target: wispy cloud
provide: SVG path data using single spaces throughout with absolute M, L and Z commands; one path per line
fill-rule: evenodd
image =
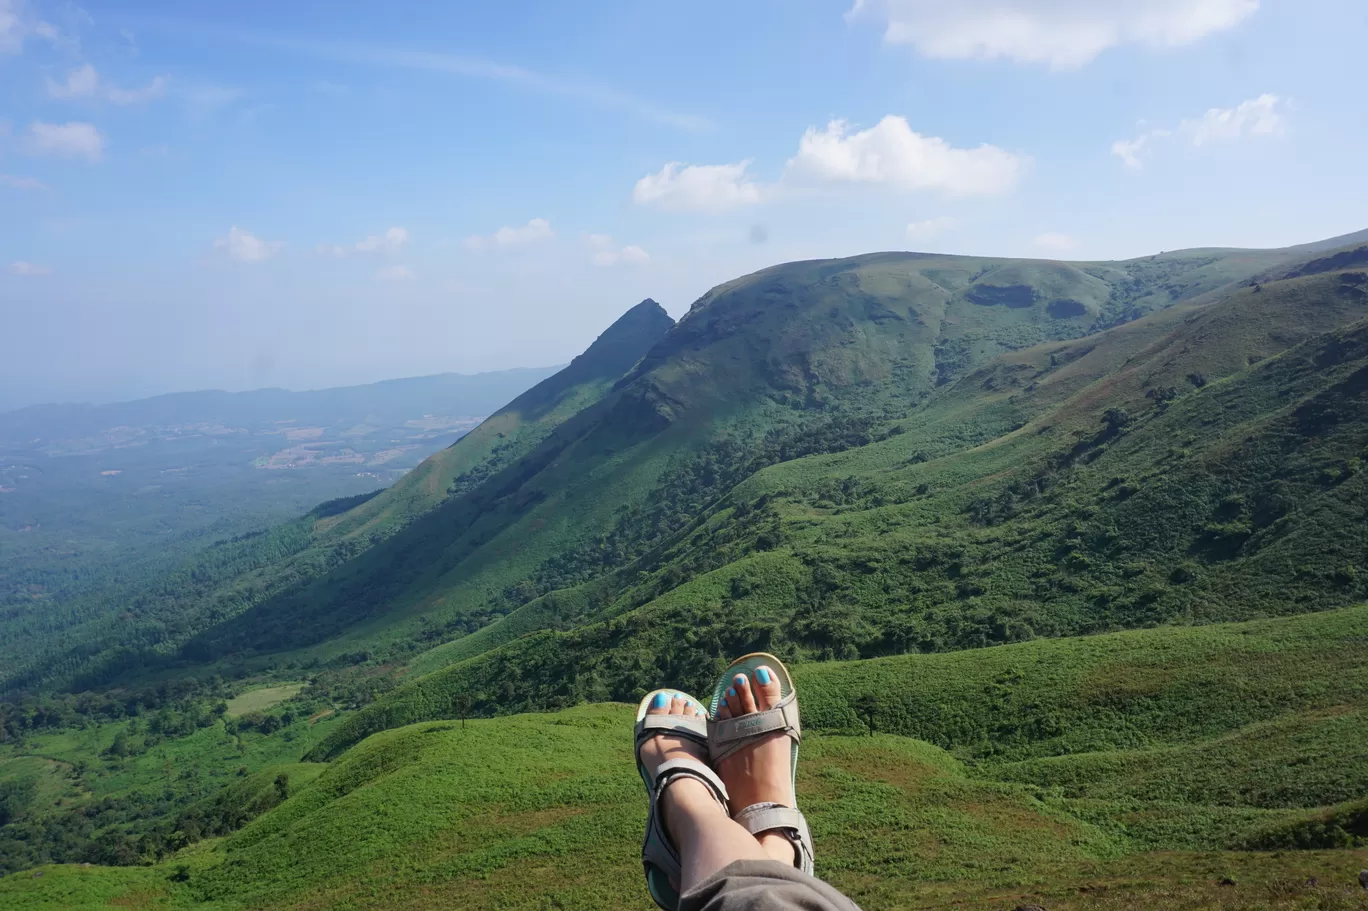
M 351 245 L 323 244 L 318 247 L 318 252 L 341 257 L 351 252 L 368 253 L 392 253 L 402 248 L 409 241 L 409 232 L 403 227 L 393 226 L 381 234 L 371 235 Z
M 610 235 L 604 234 L 589 233 L 584 235 L 585 244 L 592 250 L 591 263 L 596 266 L 607 267 L 619 265 L 638 265 L 646 263 L 650 258 L 644 249 L 636 245 L 618 246 Z
M 46 185 L 37 179 L 32 177 L 21 177 L 10 175 L 0 174 L 0 186 L 18 190 L 41 190 L 46 189 Z
M 376 279 L 380 281 L 389 282 L 410 282 L 415 280 L 415 275 L 409 267 L 401 265 L 395 265 L 380 269 L 376 274 Z
M 73 122 L 59 124 L 36 122 L 30 125 L 26 142 L 29 151 L 35 154 L 65 157 L 84 157 L 94 163 L 102 158 L 106 137 L 91 123 Z
M 679 162 L 668 162 L 659 172 L 643 176 L 634 186 L 633 201 L 639 205 L 653 205 L 667 210 L 716 212 L 760 202 L 763 188 L 749 178 L 747 171 L 750 161 L 746 160 L 733 164 L 711 165 L 686 165 Z
M 1184 46 L 1239 24 L 1258 10 L 1260 0 L 1091 0 L 856 0 L 846 15 L 849 22 L 869 17 L 883 22 L 885 42 L 911 46 L 925 56 L 935 59 L 984 59 L 1003 58 L 1024 63 L 1045 63 L 1056 69 L 1080 68 L 1108 49 L 1128 44 L 1165 48 Z
M 522 226 L 503 226 L 490 236 L 474 235 L 466 238 L 465 245 L 471 249 L 481 249 L 492 246 L 497 247 L 521 246 L 554 238 L 554 232 L 548 220 L 540 218 L 534 218 Z
M 26 39 L 32 36 L 46 39 L 55 44 L 59 42 L 58 32 L 53 25 L 40 19 L 30 11 L 24 0 L 0 0 L 0 54 L 17 54 L 21 52 Z
M 31 277 L 45 276 L 50 274 L 51 270 L 49 267 L 25 261 L 16 261 L 9 265 L 8 270 L 12 275 Z
M 47 78 L 48 95 L 59 100 L 101 98 L 117 105 L 128 105 L 148 102 L 164 97 L 169 79 L 164 76 L 154 77 L 149 84 L 141 88 L 127 89 L 103 82 L 94 66 L 86 63 L 68 74 L 65 80 L 60 82 Z
M 1120 158 L 1127 167 L 1137 170 L 1143 168 L 1145 160 L 1153 150 L 1156 140 L 1162 140 L 1177 135 L 1198 147 L 1219 142 L 1230 142 L 1251 138 L 1277 136 L 1284 132 L 1286 99 L 1266 93 L 1229 108 L 1210 108 L 1201 117 L 1183 120 L 1176 132 L 1168 129 L 1158 128 L 1143 132 L 1134 138 L 1116 140 L 1111 147 L 1112 154 Z
M 505 84 L 533 93 L 572 99 L 592 106 L 621 111 L 642 120 L 684 130 L 697 131 L 712 128 L 712 123 L 706 118 L 673 110 L 609 84 L 589 78 L 546 74 L 524 67 L 467 55 L 367 45 L 335 44 L 241 30 L 197 27 L 186 23 L 161 22 L 154 26 L 161 31 L 251 46 L 287 54 L 341 62 L 450 75 Z
M 227 235 L 214 241 L 214 248 L 224 251 L 230 258 L 240 262 L 251 263 L 260 262 L 270 258 L 280 251 L 284 242 L 264 240 L 237 226 L 232 226 Z

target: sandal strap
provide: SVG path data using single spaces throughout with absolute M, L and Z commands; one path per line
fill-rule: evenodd
M 642 860 L 651 897 L 666 911 L 677 911 L 678 896 L 667 880 L 678 881 L 682 874 L 682 860 L 663 823 L 659 801 L 666 787 L 680 778 L 690 777 L 703 782 L 724 813 L 728 813 L 728 797 L 724 782 L 705 764 L 691 757 L 666 761 L 656 770 L 649 796 L 649 808 L 646 831 L 642 849 Z M 654 871 L 664 874 L 665 882 L 653 878 Z
M 653 800 L 658 800 L 666 787 L 675 780 L 682 777 L 692 777 L 705 784 L 713 797 L 725 811 L 729 810 L 729 797 L 725 784 L 709 766 L 699 760 L 691 758 L 680 758 L 665 762 L 656 770 Z
M 811 875 L 815 866 L 811 835 L 804 814 L 795 808 L 772 802 L 752 804 L 736 813 L 732 818 L 753 836 L 772 831 L 778 832 L 788 838 L 795 848 L 795 867 Z
M 715 763 L 727 758 L 755 738 L 777 732 L 782 732 L 796 742 L 801 742 L 801 728 L 796 692 L 791 692 L 769 709 L 732 718 L 722 719 L 713 722 L 709 731 L 710 756 Z
M 708 734 L 708 719 L 704 716 L 693 716 L 663 714 L 659 715 L 645 715 L 635 726 L 635 739 L 639 743 L 648 737 L 661 733 L 666 733 L 685 737 L 706 743 Z

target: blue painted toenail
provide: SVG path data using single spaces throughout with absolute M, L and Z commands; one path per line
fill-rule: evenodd
M 759 683 L 763 685 L 767 685 L 771 682 L 771 677 L 769 672 L 765 667 L 761 667 L 756 670 L 756 676 Z
M 730 698 L 734 698 L 736 695 L 735 689 L 728 688 L 726 695 Z
M 663 692 L 659 692 L 655 694 L 653 702 L 653 707 L 658 708 L 663 708 L 667 706 L 669 702 L 669 698 L 667 694 Z
M 744 687 L 747 683 L 747 677 L 743 674 L 738 674 L 734 679 L 734 684 L 738 687 Z

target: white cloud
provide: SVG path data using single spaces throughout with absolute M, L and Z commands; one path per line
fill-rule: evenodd
M 939 137 L 924 136 L 912 130 L 904 117 L 888 115 L 870 129 L 850 134 L 845 121 L 831 121 L 824 130 L 809 128 L 801 139 L 798 154 L 787 163 L 784 182 L 880 183 L 909 190 L 936 189 L 951 195 L 996 194 L 1010 191 L 1029 166 L 1029 159 L 985 143 L 973 149 L 955 148 Z
M 761 186 L 751 181 L 746 172 L 751 161 L 747 160 L 734 164 L 712 165 L 684 165 L 679 162 L 668 162 L 659 172 L 642 177 L 634 186 L 633 201 L 639 205 L 654 205 L 666 210 L 716 212 L 759 202 L 764 194 Z
M 56 29 L 50 24 L 37 18 L 30 13 L 24 0 L 0 0 L 0 54 L 16 54 L 22 51 L 25 40 L 30 36 L 37 36 L 56 43 L 58 37 Z
M 68 74 L 65 81 L 60 83 L 48 78 L 46 83 L 50 97 L 61 99 L 101 98 L 118 105 L 126 105 L 144 103 L 161 98 L 166 94 L 168 79 L 164 76 L 157 76 L 145 87 L 134 89 L 125 89 L 112 85 L 102 85 L 97 71 L 91 64 L 85 64 Z
M 321 253 L 327 253 L 337 256 L 343 256 L 350 252 L 371 253 L 379 252 L 384 253 L 396 252 L 408 243 L 409 237 L 408 230 L 398 225 L 387 229 L 383 234 L 371 235 L 351 245 L 320 245 L 317 250 Z
M 44 276 L 51 273 L 51 268 L 25 261 L 17 261 L 9 264 L 8 271 L 12 274 L 20 276 Z
M 641 265 L 649 260 L 649 255 L 641 246 L 629 245 L 619 247 L 610 235 L 589 233 L 585 235 L 585 241 L 592 251 L 591 261 L 594 266 L 609 267 L 617 265 Z
M 381 281 L 394 282 L 407 282 L 415 280 L 415 275 L 408 267 L 401 265 L 395 265 L 380 269 L 376 274 L 376 279 Z
M 700 166 L 669 162 L 657 173 L 641 178 L 634 187 L 633 202 L 675 211 L 718 212 L 775 198 L 787 190 L 824 184 L 859 183 L 883 184 L 906 190 L 938 190 L 950 195 L 997 194 L 1012 190 L 1030 166 L 1030 158 L 985 143 L 975 148 L 955 148 L 941 138 L 915 133 L 904 117 L 889 114 L 873 127 L 852 134 L 846 121 L 833 120 L 824 128 L 809 127 L 801 137 L 797 154 L 788 162 L 778 183 L 760 185 L 747 175 L 750 159 L 734 164 Z
M 959 219 L 948 216 L 940 216 L 930 219 L 909 223 L 906 230 L 907 238 L 912 241 L 926 241 L 959 227 Z
M 1034 244 L 1038 247 L 1049 251 L 1061 253 L 1076 249 L 1078 245 L 1075 239 L 1065 234 L 1053 232 L 1045 232 L 1034 238 Z
M 1002 58 L 1027 63 L 1043 63 L 1059 69 L 1082 67 L 1107 49 L 1130 43 L 1162 48 L 1185 45 L 1238 24 L 1259 9 L 1259 0 L 952 0 L 856 0 L 846 19 L 876 18 L 885 24 L 885 42 L 912 46 L 926 57 L 945 59 L 983 59 Z
M 1281 134 L 1284 122 L 1279 106 L 1281 99 L 1276 95 L 1264 94 L 1256 98 L 1247 100 L 1230 109 L 1210 108 L 1200 119 L 1183 121 L 1182 130 L 1197 147 L 1210 142 L 1236 140 L 1248 136 L 1264 136 Z
M 1259 97 L 1247 100 L 1232 108 L 1211 108 L 1200 118 L 1183 120 L 1177 133 L 1196 147 L 1215 142 L 1228 142 L 1246 138 L 1280 135 L 1286 126 L 1281 109 L 1285 100 L 1273 94 L 1264 94 Z M 1157 128 L 1140 134 L 1133 139 L 1121 139 L 1112 143 L 1111 152 L 1120 158 L 1127 167 L 1140 169 L 1151 152 L 1154 140 L 1170 138 L 1176 134 L 1169 129 Z
M 46 189 L 46 186 L 40 181 L 35 178 L 29 177 L 19 177 L 10 175 L 0 174 L 0 186 L 21 190 L 39 190 Z
M 93 66 L 88 63 L 69 73 L 64 82 L 58 83 L 48 77 L 46 81 L 49 95 L 55 98 L 65 99 L 90 97 L 95 95 L 99 87 L 99 78 L 97 72 Z
M 465 242 L 466 246 L 473 249 L 481 249 L 492 246 L 499 247 L 519 246 L 550 239 L 555 236 L 550 224 L 546 219 L 534 218 L 521 227 L 503 226 L 491 236 L 474 235 L 467 238 Z
M 35 122 L 30 125 L 26 144 L 32 153 L 71 157 L 83 157 L 92 162 L 99 161 L 103 154 L 106 139 L 93 124 L 78 122 L 56 124 Z
M 153 78 L 149 84 L 141 88 L 133 89 L 122 89 L 112 86 L 106 87 L 105 96 L 113 104 L 124 105 L 144 103 L 159 99 L 166 94 L 168 78 L 160 75 Z
M 214 248 L 222 250 L 231 258 L 241 262 L 252 263 L 266 260 L 278 253 L 283 246 L 283 242 L 263 240 L 245 230 L 233 225 L 227 235 L 214 241 Z

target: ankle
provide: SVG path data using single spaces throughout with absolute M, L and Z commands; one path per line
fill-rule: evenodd
M 756 837 L 762 848 L 770 858 L 789 866 L 794 865 L 796 860 L 796 849 L 787 836 L 774 832 L 764 832 Z
M 686 832 L 697 828 L 700 820 L 710 816 L 727 815 L 706 785 L 694 778 L 682 777 L 670 783 L 660 798 L 659 808 L 662 814 L 662 822 L 677 844 Z

